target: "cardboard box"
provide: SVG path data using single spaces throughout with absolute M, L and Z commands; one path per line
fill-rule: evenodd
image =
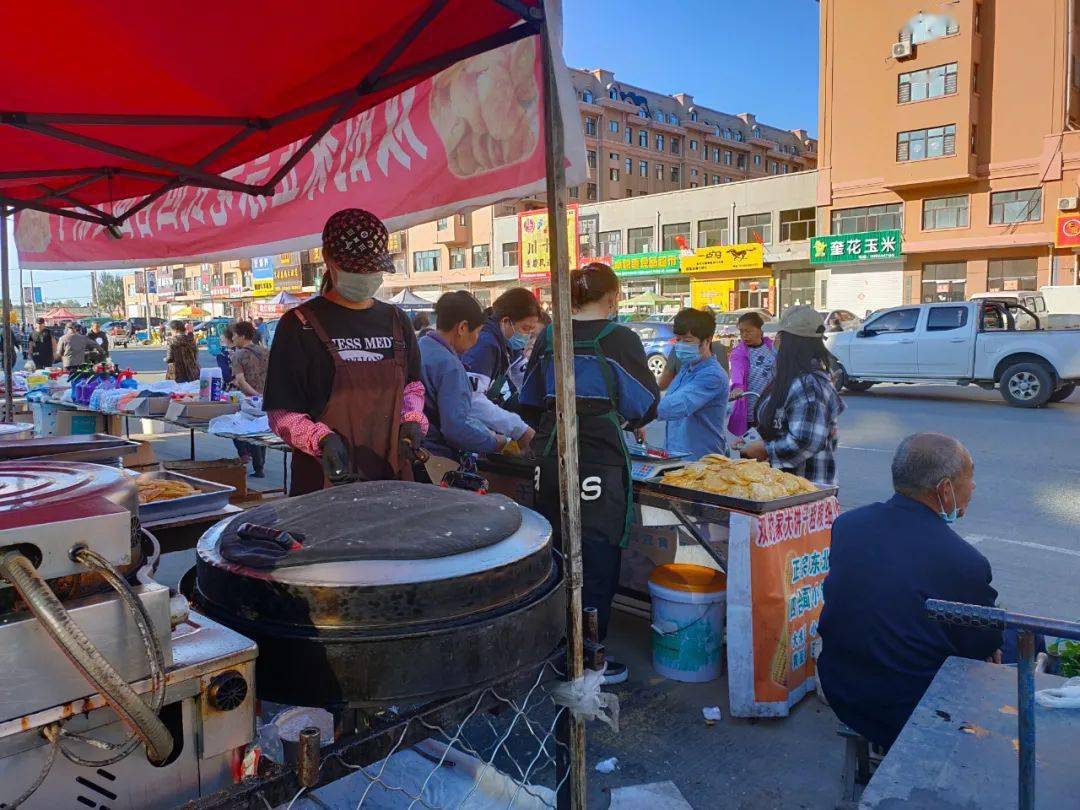
M 184 419 L 199 421 L 208 421 L 215 417 L 234 413 L 239 410 L 239 406 L 234 403 L 191 401 L 173 401 L 169 405 L 164 417 L 169 420 Z
M 122 457 L 122 463 L 125 468 L 130 468 L 156 464 L 156 454 L 150 442 L 143 440 L 136 440 L 139 445 L 138 450 L 132 454 Z
M 234 487 L 235 491 L 230 498 L 230 502 L 237 503 L 248 500 L 247 479 L 247 466 L 237 458 L 212 460 L 179 460 L 162 462 L 162 468 L 171 471 Z
M 140 397 L 132 400 L 124 407 L 128 412 L 137 416 L 147 417 L 156 416 L 163 416 L 167 411 L 171 401 L 168 397 Z
M 64 410 L 59 410 L 56 414 L 55 431 L 54 435 L 60 436 L 79 435 L 88 435 L 98 433 L 107 433 L 107 420 L 104 414 L 93 412 L 87 412 Z

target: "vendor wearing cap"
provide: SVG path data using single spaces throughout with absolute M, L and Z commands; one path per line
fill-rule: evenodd
M 748 443 L 742 449 L 742 456 L 768 462 L 773 466 L 800 476 L 820 486 L 833 486 L 838 483 L 834 453 L 838 442 L 838 418 L 845 408 L 827 372 L 834 359 L 824 344 L 824 324 L 822 316 L 810 306 L 800 305 L 788 309 L 781 315 L 775 345 L 777 350 L 773 380 L 765 389 L 757 409 L 757 429 L 763 440 Z
M 304 494 L 347 480 L 412 479 L 411 448 L 418 448 L 427 424 L 423 412 L 424 391 L 420 374 L 420 354 L 415 334 L 404 312 L 374 298 L 385 273 L 395 272 L 387 247 L 388 232 L 377 216 L 360 209 L 345 209 L 332 215 L 323 229 L 323 254 L 326 266 L 320 295 L 287 312 L 279 321 L 270 356 L 264 398 L 271 429 L 298 452 L 293 453 L 290 495 Z

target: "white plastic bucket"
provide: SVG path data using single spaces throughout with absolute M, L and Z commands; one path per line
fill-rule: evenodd
M 648 584 L 652 605 L 652 648 L 653 666 L 657 673 L 669 679 L 685 682 L 708 682 L 720 676 L 725 627 L 726 581 L 722 573 L 702 566 L 683 564 L 669 564 L 657 568 Z M 691 580 L 685 587 L 678 583 L 679 578 Z M 677 587 L 668 587 L 675 582 Z

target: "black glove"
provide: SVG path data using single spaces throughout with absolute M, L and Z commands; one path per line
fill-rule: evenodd
M 407 421 L 400 424 L 399 433 L 399 437 L 401 441 L 410 443 L 413 448 L 420 448 L 423 438 L 423 434 L 419 423 L 415 421 Z
M 356 478 L 351 471 L 351 462 L 349 452 L 341 436 L 336 433 L 330 433 L 320 441 L 321 460 L 324 473 L 332 484 L 342 483 Z

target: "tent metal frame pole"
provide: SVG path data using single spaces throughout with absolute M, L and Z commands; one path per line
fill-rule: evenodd
M 565 152 L 563 122 L 558 98 L 551 33 L 545 21 L 541 31 L 543 65 L 544 117 L 549 233 L 549 259 L 552 287 L 556 422 L 559 465 L 560 541 L 566 590 L 567 680 L 573 682 L 583 677 L 584 669 L 582 596 L 581 505 L 579 489 L 578 426 L 570 295 L 569 238 L 566 222 Z M 557 805 L 560 810 L 583 810 L 586 806 L 585 721 L 567 709 L 560 717 L 556 737 L 564 746 L 556 746 L 556 776 L 559 783 Z
M 2 238 L 0 245 L 0 272 L 2 276 L 0 283 L 0 294 L 2 298 L 3 336 L 3 364 L 5 388 L 5 398 L 2 422 L 9 423 L 13 421 L 14 408 L 12 363 L 13 359 L 13 338 L 10 320 L 11 309 L 9 271 L 8 226 L 9 212 L 7 206 L 0 206 L 0 234 Z

